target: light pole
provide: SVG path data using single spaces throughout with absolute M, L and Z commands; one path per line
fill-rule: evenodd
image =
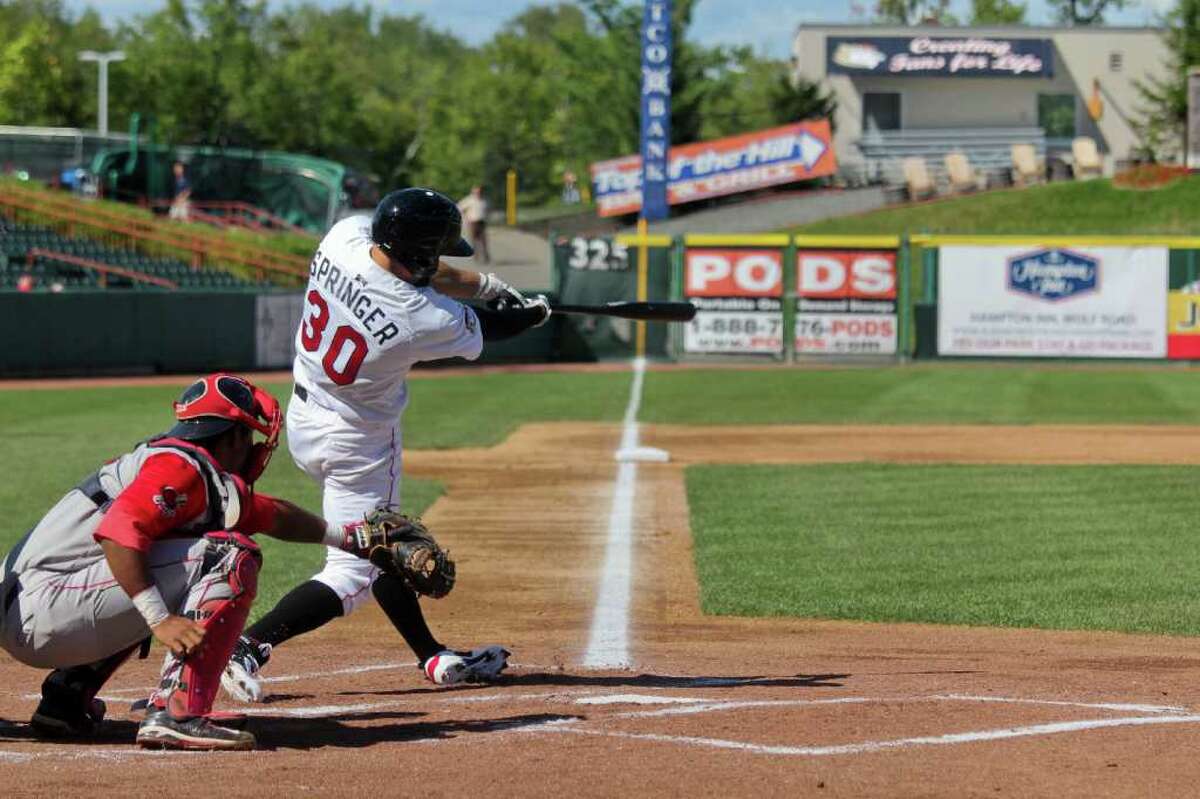
M 126 56 L 123 51 L 100 52 L 88 50 L 78 53 L 79 60 L 97 62 L 99 66 L 98 97 L 98 132 L 100 136 L 106 136 L 108 132 L 108 65 L 112 62 L 125 60 Z

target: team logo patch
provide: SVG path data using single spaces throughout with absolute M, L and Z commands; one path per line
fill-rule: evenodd
M 1007 281 L 1009 290 L 1048 301 L 1062 300 L 1097 291 L 1099 284 L 1100 261 L 1096 258 L 1063 249 L 1037 251 L 1009 259 Z
M 186 493 L 180 492 L 172 486 L 164 486 L 153 498 L 154 503 L 159 508 L 162 515 L 167 518 L 174 518 L 178 510 L 186 505 L 188 497 Z

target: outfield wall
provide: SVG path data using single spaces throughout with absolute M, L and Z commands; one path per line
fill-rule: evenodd
M 289 369 L 293 359 L 293 343 L 303 306 L 303 294 L 296 292 L 258 294 L 246 292 L 131 292 L 115 291 L 40 293 L 0 292 L 0 339 L 6 343 L 0 351 L 0 377 L 21 377 L 113 374 L 194 373 L 218 370 L 241 371 Z M 556 360 L 563 335 L 561 319 L 553 319 L 551 323 L 514 339 L 488 345 L 481 363 Z
M 699 235 L 562 239 L 555 248 L 555 271 L 576 293 L 611 300 L 632 298 L 686 300 L 699 307 L 695 321 L 668 330 L 665 353 L 648 348 L 647 353 L 694 361 L 718 359 L 797 361 L 955 357 L 1153 359 L 1200 359 L 1200 239 L 1184 237 L 1054 237 Z M 646 244 L 648 293 L 638 295 L 632 251 Z M 632 339 L 622 347 L 609 347 L 603 355 L 632 355 Z M 608 255 L 619 251 L 619 264 Z

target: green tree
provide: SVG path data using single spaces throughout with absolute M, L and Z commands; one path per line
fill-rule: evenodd
M 876 22 L 903 25 L 931 24 L 951 25 L 957 24 L 957 19 L 950 11 L 951 0 L 878 0 L 875 11 Z
M 57 51 L 51 23 L 43 19 L 35 19 L 24 25 L 19 34 L 7 43 L 0 52 L 0 123 L 16 125 L 61 125 L 71 116 L 70 109 L 63 106 L 67 73 L 61 54 Z
M 266 39 L 267 14 L 265 0 L 205 0 L 190 4 L 180 0 L 168 0 L 166 7 L 127 28 L 125 75 L 130 85 L 126 96 L 130 109 L 156 114 L 163 133 L 170 141 L 193 143 L 206 142 L 253 145 L 244 120 L 252 93 L 249 89 L 261 76 L 266 55 L 256 43 Z
M 1141 117 L 1136 126 L 1147 154 L 1157 159 L 1169 157 L 1180 152 L 1188 114 L 1187 77 L 1189 69 L 1200 64 L 1200 0 L 1179 0 L 1163 21 L 1164 37 L 1168 52 L 1166 78 L 1149 78 L 1136 84 L 1142 102 Z
M 1120 10 L 1126 7 L 1128 0 L 1049 0 L 1048 5 L 1055 10 L 1056 16 L 1061 23 L 1072 25 L 1093 25 L 1104 24 L 1104 14 L 1109 10 Z
M 703 113 L 702 138 L 706 139 L 737 134 L 810 118 L 828 118 L 832 123 L 836 110 L 836 100 L 816 84 L 804 80 L 794 81 L 789 61 L 757 58 L 748 47 L 733 49 L 729 55 L 729 62 L 721 72 L 711 78 L 714 85 L 708 94 Z
M 970 21 L 972 25 L 1022 25 L 1026 24 L 1027 5 L 1006 0 L 972 0 L 972 5 Z

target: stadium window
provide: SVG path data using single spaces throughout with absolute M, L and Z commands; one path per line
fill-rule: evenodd
M 1071 94 L 1038 94 L 1038 126 L 1042 128 L 1047 139 L 1065 139 L 1074 138 L 1076 134 L 1076 97 Z
M 901 126 L 901 98 L 899 93 L 893 92 L 864 92 L 863 97 L 863 131 L 886 131 L 899 130 Z
M 1110 72 L 1121 72 L 1123 68 L 1123 53 L 1120 51 L 1112 51 L 1109 55 L 1109 68 Z

